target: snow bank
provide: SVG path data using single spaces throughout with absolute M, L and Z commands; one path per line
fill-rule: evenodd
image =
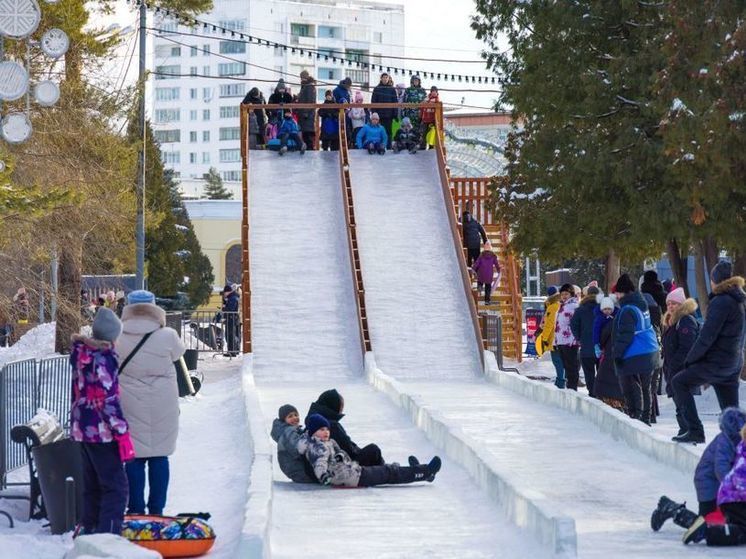
M 82 536 L 75 539 L 73 548 L 67 552 L 63 559 L 90 559 L 94 558 L 113 559 L 160 559 L 163 557 L 158 552 L 146 549 L 130 542 L 126 539 L 112 534 L 94 534 L 96 535 Z
M 373 353 L 369 352 L 365 355 L 366 373 L 371 384 L 385 394 L 411 416 L 412 421 L 420 428 L 435 445 L 443 449 L 450 458 L 464 467 L 475 481 L 502 509 L 507 518 L 515 524 L 531 533 L 537 541 L 549 549 L 557 558 L 577 558 L 577 538 L 574 519 L 563 515 L 540 494 L 536 491 L 519 489 L 511 480 L 509 473 L 497 470 L 498 459 L 490 453 L 478 449 L 478 445 L 458 427 L 450 425 L 442 415 L 422 404 L 419 397 L 407 394 L 400 383 L 377 369 Z M 485 360 L 490 360 L 489 368 L 497 370 L 495 358 L 491 352 L 485 352 Z
M 271 551 L 270 544 L 273 477 L 272 467 L 273 453 L 268 436 L 264 429 L 264 420 L 253 375 L 253 354 L 244 354 L 242 370 L 243 380 L 243 388 L 248 418 L 253 458 L 249 483 L 248 498 L 245 513 L 244 526 L 238 546 L 237 556 L 246 559 L 266 559 L 270 557 Z
M 553 385 L 532 380 L 519 374 L 498 371 L 493 357 L 490 365 L 485 364 L 485 378 L 496 385 L 526 397 L 535 402 L 566 410 L 587 419 L 603 432 L 609 434 L 616 440 L 622 440 L 632 448 L 662 463 L 675 468 L 683 473 L 690 474 L 695 469 L 700 457 L 699 453 L 690 446 L 675 443 L 661 435 L 654 433 L 651 428 L 636 420 L 585 394 L 571 390 L 559 390 Z
M 0 366 L 8 362 L 29 359 L 39 359 L 55 355 L 54 345 L 56 323 L 52 322 L 39 325 L 26 332 L 12 347 L 0 348 Z

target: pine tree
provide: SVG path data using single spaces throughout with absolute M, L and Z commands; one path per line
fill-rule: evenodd
M 222 180 L 217 170 L 212 166 L 204 176 L 205 184 L 204 191 L 204 195 L 207 199 L 216 200 L 223 200 L 232 199 L 233 196 L 231 192 L 224 187 Z

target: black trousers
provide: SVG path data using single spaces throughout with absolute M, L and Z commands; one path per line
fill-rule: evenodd
M 367 487 L 385 484 L 405 484 L 414 482 L 416 473 L 418 468 L 421 470 L 427 466 L 411 467 L 402 467 L 396 464 L 385 464 L 383 465 L 363 467 L 360 479 L 358 483 L 358 487 Z
M 81 517 L 81 525 L 87 533 L 109 533 L 120 534 L 129 492 L 129 487 L 124 468 L 119 455 L 119 447 L 117 441 L 108 443 L 83 443 L 81 447 L 83 466 L 83 509 Z
M 706 541 L 708 546 L 734 546 L 746 544 L 746 502 L 725 503 L 720 507 L 726 518 L 727 525 L 709 525 L 706 529 Z
M 294 133 L 292 134 L 288 133 L 284 133 L 279 136 L 281 146 L 286 148 L 288 139 L 293 139 L 296 143 L 296 148 L 299 149 L 304 142 L 302 137 L 300 133 Z
M 624 396 L 628 415 L 634 419 L 638 419 L 650 425 L 651 403 L 651 384 L 652 372 L 647 374 L 627 375 L 618 376 Z
M 698 514 L 701 516 L 705 516 L 717 510 L 717 503 L 715 499 L 711 501 L 707 501 L 699 502 Z
M 372 443 L 360 449 L 360 451 L 352 458 L 362 466 L 377 466 L 385 464 L 380 448 L 375 444 Z
M 387 137 L 388 138 L 387 145 L 387 149 L 391 149 L 393 137 L 392 139 L 392 127 L 393 119 L 389 118 L 385 119 L 380 117 L 380 123 L 386 131 Z M 353 138 L 353 143 L 357 139 Z
M 739 406 L 739 377 L 737 372 L 731 379 L 723 381 L 714 381 L 709 373 L 700 369 L 694 365 L 674 375 L 672 382 L 675 403 L 681 415 L 682 420 L 689 432 L 700 435 L 704 435 L 704 430 L 696 408 L 696 404 L 692 393 L 693 389 L 705 384 L 710 383 L 715 391 L 721 410 L 726 408 Z
M 577 346 L 561 345 L 556 347 L 560 355 L 565 373 L 566 381 L 566 388 L 577 391 L 578 387 L 580 366 L 578 348 Z
M 594 397 L 594 387 L 598 364 L 598 359 L 594 357 L 581 357 L 581 364 L 585 379 L 589 395 Z
M 467 267 L 471 267 L 473 263 L 479 256 L 481 251 L 479 247 L 471 248 L 467 247 Z
M 492 287 L 492 283 L 487 283 L 483 284 L 480 282 L 478 282 L 478 289 L 480 292 L 483 288 L 484 290 L 484 300 L 486 304 L 490 304 L 490 299 Z
M 338 136 L 326 136 L 322 135 L 321 142 L 322 150 L 326 151 L 328 150 L 335 151 L 339 151 L 339 140 Z
M 313 150 L 315 145 L 315 131 L 302 131 L 302 137 L 303 141 L 306 145 L 308 150 Z

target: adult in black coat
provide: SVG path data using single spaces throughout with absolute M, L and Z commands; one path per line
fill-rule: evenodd
M 592 286 L 588 288 L 586 296 L 582 298 L 570 321 L 570 325 L 573 335 L 580 343 L 580 355 L 581 363 L 589 395 L 594 396 L 594 383 L 596 375 L 598 363 L 593 342 L 593 333 L 595 318 L 597 313 L 596 309 L 599 305 L 597 301 L 597 295 L 600 293 L 598 288 Z
M 732 275 L 732 265 L 726 261 L 721 261 L 712 270 L 710 276 L 712 289 L 706 319 L 693 346 L 686 358 L 685 369 L 673 378 L 674 397 L 689 431 L 673 439 L 678 442 L 705 442 L 704 432 L 691 391 L 695 387 L 707 383 L 713 386 L 722 411 L 728 407 L 739 405 L 739 377 L 743 362 L 743 351 L 746 334 L 746 294 L 744 290 L 744 278 Z
M 257 145 L 262 145 L 265 143 L 264 138 L 264 133 L 266 128 L 267 118 L 266 114 L 263 108 L 259 108 L 252 111 L 256 119 L 257 126 L 256 139 Z M 248 104 L 261 105 L 266 104 L 264 97 L 258 88 L 254 86 L 247 94 L 241 104 Z
M 236 356 L 239 352 L 239 346 L 241 334 L 239 313 L 240 299 L 238 294 L 229 283 L 223 290 L 224 303 L 222 308 L 225 319 L 225 336 L 227 344 L 228 356 Z
M 279 79 L 275 89 L 268 99 L 268 104 L 287 104 L 292 103 L 293 99 L 289 92 L 283 79 Z M 270 111 L 269 112 L 269 121 L 279 125 L 283 119 L 283 109 L 275 109 Z
M 380 77 L 380 81 L 378 85 L 374 87 L 371 99 L 371 103 L 397 103 L 398 101 L 396 90 L 391 83 L 388 73 L 382 73 Z M 397 109 L 393 108 L 373 109 L 379 116 L 381 125 L 386 129 L 388 140 L 387 149 L 391 149 L 392 133 L 392 123 L 398 113 Z
M 320 394 L 317 400 L 311 404 L 306 419 L 312 414 L 320 414 L 330 422 L 330 435 L 345 452 L 362 466 L 375 466 L 384 464 L 380 448 L 373 443 L 361 448 L 352 440 L 341 425 L 339 421 L 343 418 L 344 400 L 341 394 L 335 389 L 330 389 Z
M 482 244 L 487 242 L 487 238 L 486 233 L 482 225 L 473 217 L 469 211 L 464 211 L 461 220 L 463 240 L 463 245 L 467 250 L 467 266 L 471 267 L 473 263 L 480 255 L 480 248 Z
M 613 338 L 612 334 L 614 319 L 619 309 L 614 308 L 612 314 L 601 319 L 603 321 L 601 329 L 600 340 L 600 345 L 602 352 L 599 362 L 598 373 L 594 385 L 594 396 L 614 408 L 624 412 L 624 395 L 615 368 L 613 350 Z
M 316 121 L 317 119 L 315 110 L 298 110 L 298 124 L 300 128 L 304 142 L 309 149 L 314 149 L 315 143 Z M 315 81 L 305 69 L 300 73 L 301 87 L 297 102 L 300 103 L 316 103 L 316 90 Z
M 643 276 L 643 281 L 639 290 L 643 293 L 649 293 L 653 298 L 662 311 L 666 307 L 666 297 L 667 293 L 662 284 L 658 279 L 657 272 L 653 270 L 647 270 Z

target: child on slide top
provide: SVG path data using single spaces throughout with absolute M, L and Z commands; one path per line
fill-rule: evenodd
M 420 481 L 432 482 L 441 466 L 441 460 L 436 455 L 427 465 L 421 465 L 414 456 L 409 459 L 410 467 L 402 467 L 397 464 L 386 464 L 378 466 L 361 466 L 350 458 L 330 436 L 330 425 L 326 418 L 318 414 L 311 414 L 306 419 L 306 435 L 298 443 L 298 451 L 306 456 L 312 467 L 316 477 L 321 484 L 348 487 L 366 487 L 387 484 L 404 484 Z
M 305 435 L 304 427 L 300 425 L 300 420 L 298 410 L 290 404 L 285 404 L 278 409 L 278 418 L 274 419 L 270 436 L 277 442 L 278 463 L 282 472 L 295 483 L 318 483 L 313 470 L 304 455 L 298 452 L 297 444 Z

